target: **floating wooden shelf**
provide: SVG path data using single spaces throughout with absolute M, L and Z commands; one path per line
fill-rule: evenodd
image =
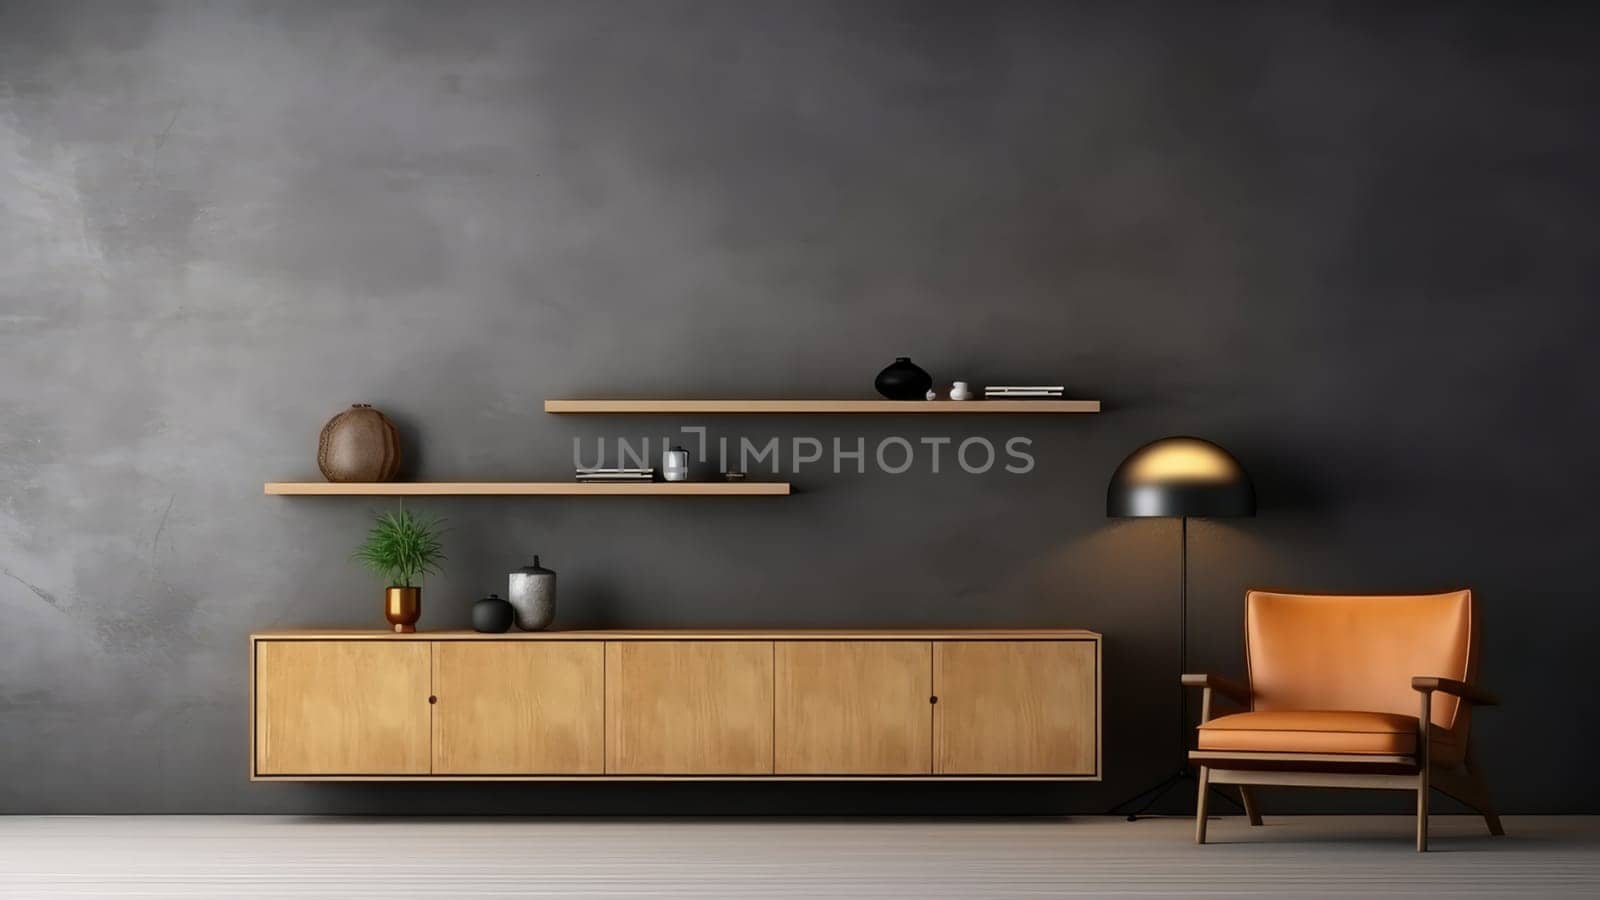
M 264 494 L 291 496 L 652 496 L 781 496 L 791 494 L 791 485 L 785 482 L 657 482 L 635 483 L 519 482 L 400 482 L 378 483 L 280 482 L 266 482 Z
M 1100 412 L 1101 405 L 1099 400 L 1034 399 L 950 401 L 832 400 L 642 400 L 570 399 L 544 401 L 544 412 L 559 414 L 1079 414 Z

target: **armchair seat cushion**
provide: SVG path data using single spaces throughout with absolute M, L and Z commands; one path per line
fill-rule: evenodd
M 1202 750 L 1323 754 L 1415 755 L 1418 717 L 1380 712 L 1300 710 L 1276 710 L 1235 713 L 1213 719 L 1199 726 L 1198 748 Z M 1455 766 L 1463 758 L 1463 750 L 1450 740 L 1450 734 L 1436 725 L 1430 725 L 1431 744 L 1430 753 L 1436 764 Z

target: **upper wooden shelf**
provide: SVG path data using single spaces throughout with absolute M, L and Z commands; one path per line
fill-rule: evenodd
M 658 496 L 778 496 L 791 494 L 791 485 L 785 482 L 655 482 L 633 483 L 523 482 L 398 482 L 374 483 L 285 482 L 266 482 L 264 494 L 292 496 Z
M 676 400 L 570 399 L 544 401 L 544 412 L 559 414 L 1074 414 L 1101 412 L 1099 400 L 1034 399 L 950 401 L 833 400 Z

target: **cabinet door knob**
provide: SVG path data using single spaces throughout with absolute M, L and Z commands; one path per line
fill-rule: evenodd
M 930 696 L 930 704 L 937 704 L 938 700 L 938 696 Z
M 431 704 L 437 704 L 437 697 L 432 695 L 428 696 L 428 702 Z

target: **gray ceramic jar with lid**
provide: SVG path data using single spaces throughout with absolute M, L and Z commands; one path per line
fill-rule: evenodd
M 541 566 L 537 555 L 533 563 L 509 574 L 508 599 L 514 609 L 517 627 L 525 631 L 536 631 L 548 628 L 554 620 L 556 599 L 556 572 Z

